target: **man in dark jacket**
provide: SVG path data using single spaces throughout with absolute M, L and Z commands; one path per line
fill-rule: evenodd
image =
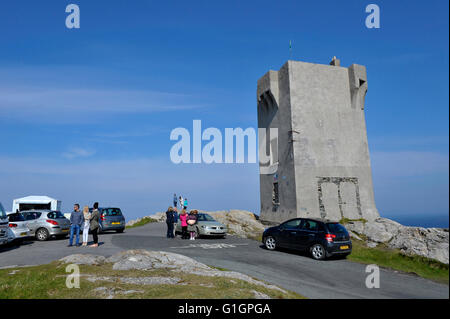
M 167 211 L 166 210 L 166 215 L 167 233 L 167 238 L 175 238 L 174 233 L 174 226 L 175 218 L 174 211 L 172 207 L 169 207 Z
M 74 207 L 74 211 L 71 213 L 70 218 L 70 224 L 71 222 L 70 231 L 70 236 L 68 248 L 73 246 L 73 241 L 74 233 L 75 231 L 76 237 L 76 246 L 80 246 L 79 241 L 80 228 L 84 220 L 84 219 L 83 215 L 79 209 L 79 204 L 75 204 Z

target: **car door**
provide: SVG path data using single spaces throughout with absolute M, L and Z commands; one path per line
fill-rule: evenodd
M 26 212 L 24 213 L 23 214 L 26 222 L 26 226 L 30 229 L 30 235 L 34 235 L 38 225 L 37 220 L 37 214 L 33 212 Z
M 293 219 L 284 223 L 279 226 L 279 231 L 277 240 L 279 246 L 287 248 L 295 248 L 295 239 L 300 226 L 302 221 L 302 219 Z
M 295 235 L 294 246 L 293 248 L 303 250 L 309 248 L 315 241 L 317 237 L 319 227 L 319 223 L 317 221 L 306 219 L 304 219 Z

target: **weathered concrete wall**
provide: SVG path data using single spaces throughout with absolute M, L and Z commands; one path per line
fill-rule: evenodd
M 372 179 L 364 113 L 364 100 L 367 88 L 366 68 L 357 64 L 347 68 L 336 66 L 315 64 L 289 60 L 278 72 L 271 71 L 258 81 L 258 119 L 259 127 L 278 127 L 278 164 L 274 173 L 261 175 L 261 219 L 271 221 L 281 221 L 298 216 L 321 217 L 336 220 L 343 218 L 372 220 L 379 217 L 374 201 Z M 279 203 L 272 201 L 274 182 L 278 182 Z M 267 107 L 268 96 L 273 96 L 274 107 Z

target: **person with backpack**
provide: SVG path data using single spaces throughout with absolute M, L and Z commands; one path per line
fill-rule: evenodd
M 175 217 L 173 207 L 169 207 L 167 211 L 166 212 L 166 219 L 167 229 L 167 233 L 166 237 L 169 238 L 175 238 L 174 233 L 174 227 Z

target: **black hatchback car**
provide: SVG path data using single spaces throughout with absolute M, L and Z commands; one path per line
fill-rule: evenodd
M 308 251 L 314 259 L 321 260 L 334 255 L 346 256 L 350 254 L 352 249 L 352 244 L 349 234 L 344 226 L 337 222 L 333 222 L 325 219 L 301 218 L 295 218 L 287 221 L 277 226 L 269 228 L 264 231 L 262 239 L 263 243 L 267 249 L 272 250 L 279 248 L 285 248 L 297 250 Z

